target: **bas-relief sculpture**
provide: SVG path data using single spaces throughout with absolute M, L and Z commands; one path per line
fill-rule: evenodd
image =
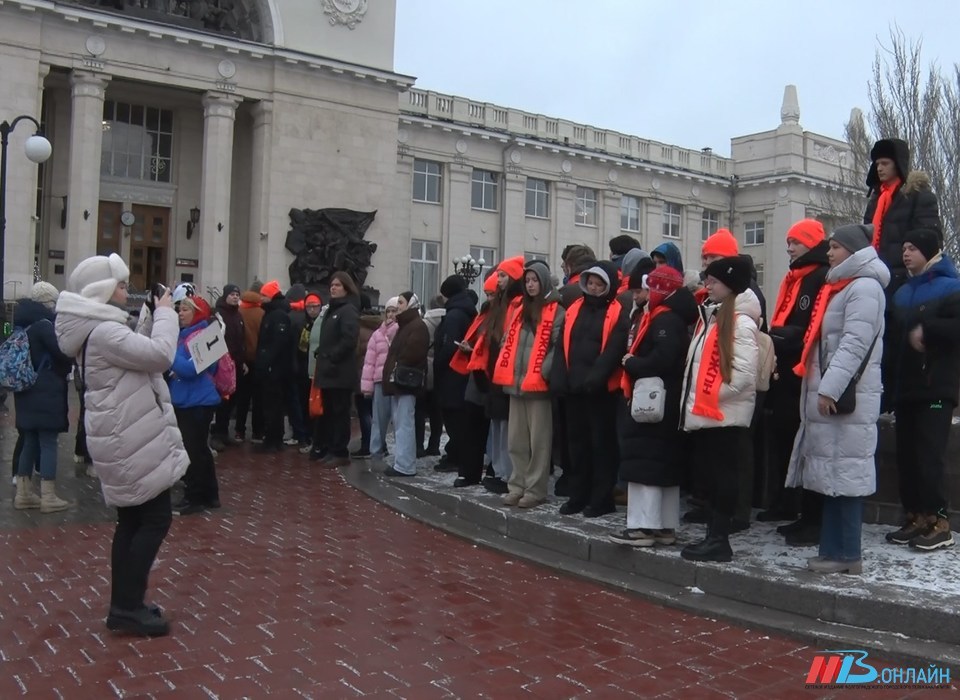
M 375 218 L 376 212 L 362 212 L 338 208 L 329 208 L 320 210 L 302 209 L 290 209 L 291 227 L 287 234 L 285 246 L 296 257 L 289 267 L 290 280 L 291 284 L 301 283 L 308 288 L 326 288 L 333 271 L 346 271 L 360 287 L 364 286 L 377 245 L 364 239 L 365 233 Z

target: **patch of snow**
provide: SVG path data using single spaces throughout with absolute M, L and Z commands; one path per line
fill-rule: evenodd
M 703 590 L 696 586 L 689 586 L 685 588 L 687 589 L 686 590 L 693 594 L 694 594 L 702 595 L 706 593 Z

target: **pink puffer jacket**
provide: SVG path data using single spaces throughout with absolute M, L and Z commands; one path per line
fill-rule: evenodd
M 365 394 L 373 394 L 375 384 L 383 381 L 383 372 L 390 344 L 397 333 L 398 325 L 393 320 L 382 324 L 374 331 L 368 343 L 361 378 L 361 392 Z

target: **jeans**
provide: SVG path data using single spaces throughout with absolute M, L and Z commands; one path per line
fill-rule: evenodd
M 387 449 L 386 438 L 393 410 L 391 397 L 383 395 L 383 386 L 381 382 L 375 382 L 372 400 L 372 423 L 370 445 L 370 450 L 375 454 L 385 454 Z
M 372 397 L 365 397 L 359 392 L 354 395 L 354 403 L 358 418 L 361 435 L 360 452 L 370 452 L 372 425 Z
M 130 611 L 143 607 L 149 574 L 159 549 L 170 527 L 172 519 L 170 491 L 166 490 L 154 498 L 140 505 L 117 508 L 117 522 L 111 550 L 111 606 Z
M 412 395 L 396 395 L 390 398 L 395 432 L 395 457 L 394 470 L 406 474 L 415 474 L 417 453 L 415 420 L 416 402 L 416 397 Z
M 820 557 L 834 561 L 852 562 L 861 560 L 861 535 L 864 501 L 864 497 L 824 496 L 822 523 L 819 550 Z
M 509 453 L 508 438 L 508 420 L 490 420 L 490 432 L 488 442 L 488 452 L 495 476 L 505 481 L 509 481 L 513 468 Z
M 20 432 L 23 438 L 23 444 L 18 465 L 18 476 L 31 476 L 39 454 L 40 475 L 42 480 L 55 480 L 57 469 L 57 432 L 44 430 L 25 430 Z
M 190 462 L 184 478 L 185 483 L 184 498 L 188 503 L 207 504 L 219 500 L 219 491 L 214 462 L 208 443 L 208 432 L 214 409 L 211 405 L 186 408 L 174 408 L 177 421 Z

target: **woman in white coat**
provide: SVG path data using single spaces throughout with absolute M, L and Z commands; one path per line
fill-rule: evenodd
M 817 297 L 804 341 L 803 356 L 793 371 L 803 377 L 801 400 L 801 421 L 787 475 L 786 486 L 807 489 L 825 495 L 818 557 L 808 560 L 809 570 L 822 573 L 861 573 L 861 529 L 864 498 L 876 491 L 875 455 L 882 388 L 881 375 L 885 303 L 884 289 L 890 281 L 890 272 L 871 245 L 872 227 L 866 224 L 839 227 L 829 238 L 829 269 L 825 283 Z M 838 413 L 838 402 L 859 372 L 855 387 L 855 407 L 851 413 Z
M 69 277 L 67 288 L 58 298 L 56 328 L 58 343 L 64 354 L 75 358 L 85 387 L 85 422 L 88 447 L 107 505 L 117 507 L 118 517 L 111 553 L 111 605 L 106 622 L 108 629 L 150 636 L 167 635 L 170 626 L 156 606 L 144 604 L 148 575 L 172 521 L 170 489 L 184 474 L 189 464 L 163 373 L 170 368 L 175 355 L 179 330 L 169 291 L 154 301 L 152 317 L 137 334 L 127 324 L 127 266 L 118 255 L 91 257 L 81 262 Z
M 687 546 L 681 552 L 682 558 L 695 561 L 729 562 L 733 556 L 729 541 L 730 526 L 738 500 L 739 469 L 744 462 L 743 450 L 752 444 L 745 438 L 754 414 L 759 351 L 757 337 L 762 309 L 757 296 L 749 289 L 752 277 L 752 265 L 747 258 L 732 256 L 718 259 L 708 265 L 705 271 L 705 286 L 709 296 L 700 309 L 700 316 L 687 354 L 681 423 L 688 436 L 693 458 L 698 464 L 706 465 L 710 480 L 708 499 L 710 513 L 705 540 Z

